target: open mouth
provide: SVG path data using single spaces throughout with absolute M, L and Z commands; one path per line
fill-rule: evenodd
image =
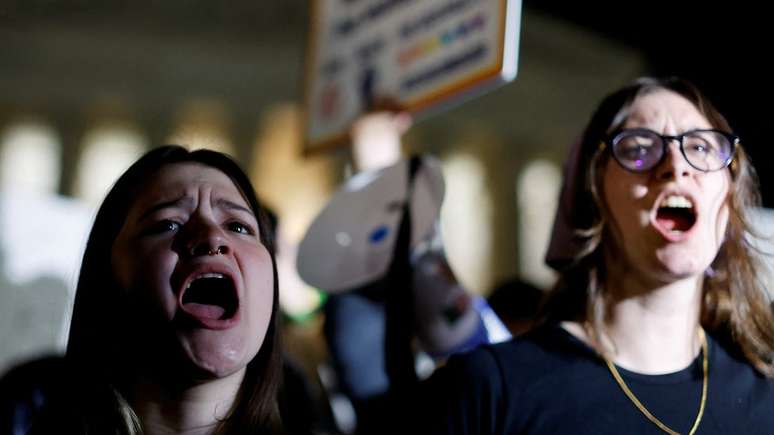
M 689 231 L 695 224 L 697 215 L 694 206 L 690 199 L 682 195 L 670 195 L 666 197 L 657 210 L 655 219 L 658 226 L 668 232 L 675 233 L 683 233 Z
M 226 320 L 232 318 L 236 314 L 238 306 L 238 299 L 236 289 L 231 277 L 223 274 L 210 272 L 198 275 L 189 281 L 183 291 L 181 302 L 182 310 L 197 318 L 209 320 Z

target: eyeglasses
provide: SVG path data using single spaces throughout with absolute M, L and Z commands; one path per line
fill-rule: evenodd
M 738 136 L 718 130 L 708 129 L 702 129 L 692 130 L 676 136 L 661 135 L 649 129 L 638 128 L 621 130 L 611 135 L 605 143 L 610 147 L 613 157 L 623 168 L 633 172 L 646 172 L 659 165 L 666 156 L 668 143 L 673 140 L 679 143 L 681 153 L 689 164 L 694 168 L 703 172 L 717 171 L 726 167 L 731 163 L 739 142 Z

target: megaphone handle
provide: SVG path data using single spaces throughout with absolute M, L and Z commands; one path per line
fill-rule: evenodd
M 385 305 L 385 366 L 391 390 L 398 391 L 409 389 L 418 381 L 414 365 L 414 356 L 411 344 L 414 330 L 413 288 L 413 280 L 410 259 L 411 225 L 410 204 L 413 191 L 413 181 L 421 165 L 420 157 L 414 156 L 409 163 L 408 187 L 392 259 L 387 276 L 387 297 Z

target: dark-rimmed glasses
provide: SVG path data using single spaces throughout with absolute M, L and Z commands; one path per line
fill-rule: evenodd
M 739 142 L 738 136 L 718 130 L 710 129 L 700 129 L 688 131 L 679 135 L 673 136 L 662 135 L 649 129 L 637 128 L 619 130 L 611 135 L 605 142 L 609 147 L 615 160 L 625 169 L 634 172 L 646 172 L 659 165 L 666 155 L 669 142 L 677 140 L 681 152 L 687 162 L 694 168 L 703 172 L 717 171 L 728 166 L 732 161 Z

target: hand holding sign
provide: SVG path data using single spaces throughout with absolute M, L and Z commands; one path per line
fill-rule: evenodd
M 312 3 L 313 7 L 306 80 L 306 125 L 307 151 L 324 149 L 344 142 L 352 122 L 373 105 L 374 95 L 391 95 L 403 107 L 415 114 L 440 109 L 473 94 L 512 80 L 516 74 L 521 2 L 517 0 L 454 0 L 443 2 L 408 0 L 318 0 Z
M 353 158 L 357 171 L 366 171 L 390 166 L 398 162 L 401 157 L 401 137 L 410 127 L 412 123 L 411 115 L 407 112 L 378 111 L 366 114 L 357 118 L 352 125 L 351 132 Z

